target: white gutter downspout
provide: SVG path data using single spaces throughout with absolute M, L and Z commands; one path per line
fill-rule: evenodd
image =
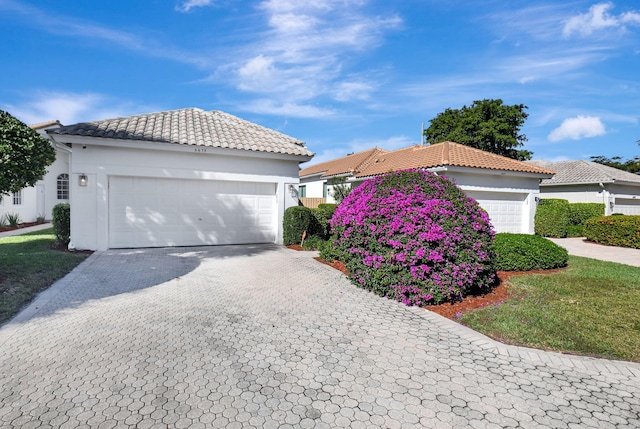
M 597 184 L 602 188 L 603 198 L 603 203 L 605 207 L 605 216 L 609 216 L 612 212 L 612 209 L 613 201 L 610 201 L 610 194 L 606 189 L 603 183 L 602 184 L 601 182 Z

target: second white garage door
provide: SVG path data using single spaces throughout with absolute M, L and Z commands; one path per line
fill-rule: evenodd
M 524 203 L 527 194 L 469 191 L 464 191 L 467 195 L 475 199 L 480 205 L 488 213 L 496 232 L 524 233 L 525 218 Z
M 621 213 L 627 215 L 640 215 L 640 199 L 624 198 L 619 198 L 619 197 L 615 199 L 615 205 L 613 211 L 615 213 Z
M 182 246 L 260 243 L 272 243 L 276 241 L 277 226 L 275 222 L 277 210 L 275 193 L 276 185 L 272 183 L 190 180 L 111 176 L 109 180 L 109 248 L 120 248 Z

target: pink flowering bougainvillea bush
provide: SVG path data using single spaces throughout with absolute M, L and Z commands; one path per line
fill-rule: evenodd
M 410 305 L 438 304 L 447 301 L 456 302 L 472 291 L 488 291 L 495 281 L 495 254 L 493 247 L 494 231 L 487 214 L 475 201 L 467 196 L 451 181 L 427 171 L 407 170 L 369 179 L 351 192 L 337 209 L 331 221 L 334 232 L 334 249 L 346 265 L 355 284 L 383 296 L 389 297 Z

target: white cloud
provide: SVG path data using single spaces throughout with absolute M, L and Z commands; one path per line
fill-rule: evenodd
M 336 89 L 334 98 L 338 101 L 346 102 L 353 100 L 368 100 L 372 91 L 375 89 L 373 84 L 363 81 L 346 81 L 338 84 Z
M 268 99 L 258 99 L 239 107 L 243 110 L 255 113 L 273 115 L 302 118 L 312 118 L 316 119 L 329 117 L 335 115 L 335 110 L 328 108 L 323 108 L 305 104 L 300 104 L 292 102 L 280 102 Z
M 64 125 L 85 121 L 97 120 L 130 115 L 129 114 L 159 110 L 148 106 L 137 106 L 129 102 L 114 100 L 104 95 L 92 93 L 73 93 L 44 91 L 32 95 L 29 99 L 19 105 L 6 105 L 2 108 L 27 124 L 32 124 L 54 120 L 58 120 Z
M 605 126 L 599 117 L 578 115 L 577 117 L 565 119 L 560 126 L 552 131 L 548 136 L 548 140 L 554 142 L 568 139 L 577 140 L 606 134 Z
M 613 3 L 607 2 L 592 5 L 587 13 L 577 15 L 570 18 L 566 21 L 563 30 L 563 36 L 568 37 L 576 33 L 582 36 L 588 36 L 595 32 L 609 28 L 617 28 L 622 30 L 626 29 L 625 25 L 629 24 L 636 25 L 640 25 L 640 13 L 635 11 L 631 11 L 618 15 L 613 15 L 608 12 L 614 7 Z
M 245 92 L 266 95 L 271 98 L 273 105 L 290 106 L 308 105 L 311 99 L 326 97 L 342 102 L 368 99 L 370 92 L 377 87 L 376 83 L 350 78 L 345 72 L 356 57 L 357 53 L 373 49 L 380 45 L 385 32 L 396 28 L 403 22 L 397 16 L 381 17 L 368 15 L 363 9 L 365 2 L 361 0 L 313 0 L 309 1 L 277 0 L 266 0 L 259 3 L 258 10 L 263 13 L 268 29 L 256 37 L 259 42 L 242 47 L 232 56 L 242 58 L 230 69 L 234 72 L 237 88 Z
M 176 10 L 180 11 L 181 12 L 189 12 L 192 8 L 199 7 L 203 7 L 211 5 L 215 1 L 211 0 L 187 0 L 176 6 Z

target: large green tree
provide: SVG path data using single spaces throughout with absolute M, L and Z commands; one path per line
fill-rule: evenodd
M 5 111 L 0 110 L 0 196 L 18 191 L 25 187 L 32 186 L 46 174 L 46 167 L 53 163 L 55 159 L 55 151 L 46 139 L 42 137 L 34 130 Z
M 435 144 L 446 141 L 451 141 L 507 157 L 519 160 L 531 160 L 532 152 L 521 149 L 527 140 L 526 136 L 520 132 L 523 125 L 528 115 L 525 111 L 528 107 L 522 104 L 516 105 L 505 105 L 501 99 L 475 100 L 471 106 L 464 106 L 460 109 L 446 109 L 430 121 L 430 126 L 423 132 L 427 142 L 431 144 Z

